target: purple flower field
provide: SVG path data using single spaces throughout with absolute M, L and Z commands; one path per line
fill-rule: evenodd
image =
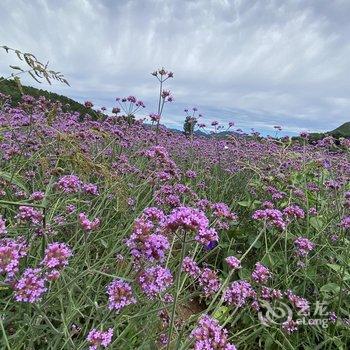
M 301 133 L 300 139 L 261 137 L 257 133 L 247 136 L 235 134 L 220 138 L 218 131 L 230 129 L 235 124 L 221 125 L 215 121 L 210 124 L 214 131 L 210 137 L 195 134 L 196 129 L 206 130 L 196 110 L 186 112 L 187 129 L 185 133 L 172 132 L 161 125 L 162 114 L 173 98 L 165 83 L 173 74 L 162 69 L 152 74 L 160 84 L 158 110 L 142 121 L 133 117 L 144 108 L 144 103 L 133 96 L 118 99 L 111 115 L 95 110 L 96 117 L 69 112 L 59 103 L 23 95 L 21 103 L 14 107 L 7 95 L 0 95 L 0 349 L 194 349 L 198 350 L 311 349 L 346 349 L 350 347 L 350 142 L 346 139 L 334 140 L 331 136 L 316 143 L 309 142 L 307 133 Z M 87 101 L 85 106 L 93 111 L 93 103 Z

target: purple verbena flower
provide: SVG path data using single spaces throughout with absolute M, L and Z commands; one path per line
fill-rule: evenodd
M 32 223 L 33 225 L 37 225 L 41 223 L 43 219 L 43 216 L 41 212 L 37 210 L 32 207 L 28 206 L 21 206 L 20 205 L 18 215 L 17 213 L 16 218 L 22 221 L 24 221 Z
M 85 213 L 81 213 L 78 215 L 79 221 L 84 231 L 90 231 L 94 230 L 98 228 L 100 224 L 100 219 L 98 218 L 96 218 L 92 221 L 90 221 L 87 217 Z
M 23 243 L 17 240 L 9 239 L 2 239 L 0 242 L 0 274 L 6 273 L 9 278 L 13 278 L 18 271 L 20 259 L 25 256 L 26 256 L 27 252 L 27 246 Z
M 182 264 L 182 271 L 183 271 L 189 274 L 192 278 L 196 278 L 198 277 L 200 273 L 200 269 L 195 261 L 191 258 L 187 256 L 187 257 L 184 258 Z
M 48 245 L 45 251 L 45 255 L 43 260 L 42 260 L 41 264 L 50 269 L 54 269 L 61 268 L 67 265 L 68 263 L 68 259 L 72 256 L 72 252 L 70 248 L 64 243 L 60 243 L 56 242 Z
M 173 278 L 171 273 L 169 269 L 159 266 L 156 266 L 145 269 L 144 272 L 138 277 L 138 281 L 142 290 L 148 297 L 152 299 L 160 293 L 165 291 L 173 282 Z
M 204 292 L 205 297 L 209 297 L 214 294 L 220 289 L 220 284 L 221 286 L 220 280 L 215 271 L 209 268 L 203 268 L 200 273 L 199 278 L 199 283 L 202 288 Z
M 115 310 L 118 312 L 123 308 L 129 305 L 137 303 L 133 294 L 131 286 L 126 282 L 120 279 L 116 279 L 110 283 L 107 287 L 107 293 L 109 297 L 109 304 L 108 306 L 110 310 Z
M 3 235 L 5 235 L 7 233 L 6 226 L 6 221 L 7 220 L 3 219 L 2 215 L 0 215 L 0 236 Z
M 113 335 L 113 330 L 114 329 L 110 328 L 106 332 L 100 331 L 94 328 L 89 333 L 87 337 L 87 341 L 89 342 L 90 346 L 89 345 L 89 350 L 96 350 L 100 347 L 103 346 L 101 347 L 107 348 L 110 343 L 111 343 Z
M 81 188 L 82 184 L 79 178 L 75 175 L 65 175 L 60 178 L 57 183 L 57 188 L 61 190 L 66 193 L 77 193 Z
M 228 341 L 228 334 L 227 330 L 219 325 L 218 321 L 214 319 L 207 315 L 203 315 L 198 322 L 198 326 L 193 330 L 190 336 L 195 342 L 194 346 L 194 350 L 236 350 L 236 347 Z
M 298 237 L 294 242 L 294 244 L 297 249 L 296 254 L 301 257 L 305 257 L 314 249 L 315 245 L 315 244 L 311 242 L 311 241 L 304 237 Z
M 224 294 L 224 300 L 226 303 L 235 307 L 240 307 L 244 306 L 249 298 L 255 298 L 256 294 L 250 283 L 244 280 L 234 281 L 225 291 Z
M 269 270 L 269 269 L 259 262 L 258 261 L 255 265 L 255 268 L 253 272 L 252 273 L 252 278 L 255 282 L 263 284 L 265 284 L 270 277 L 271 277 L 271 273 Z
M 33 303 L 39 301 L 42 297 L 42 295 L 48 290 L 45 286 L 45 278 L 43 278 L 41 269 L 37 269 L 27 268 L 22 275 L 19 280 L 15 283 L 14 288 L 14 297 L 16 301 Z
M 230 257 L 225 258 L 226 263 L 228 264 L 231 269 L 236 270 L 240 269 L 241 267 L 241 263 L 239 259 L 233 256 L 228 256 Z

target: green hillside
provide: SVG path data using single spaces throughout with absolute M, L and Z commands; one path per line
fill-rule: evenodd
M 350 137 L 350 122 L 347 122 L 330 132 L 330 134 L 334 135 L 338 135 L 344 137 Z
M 32 87 L 23 85 L 23 94 L 30 95 L 36 98 L 43 96 L 47 99 L 53 101 L 57 101 L 61 102 L 65 109 L 74 112 L 78 112 L 82 115 L 89 114 L 96 117 L 96 113 L 87 108 L 82 104 L 69 98 L 65 96 L 50 92 L 45 90 L 39 89 Z M 12 103 L 15 107 L 20 101 L 21 99 L 21 93 L 18 88 L 17 84 L 12 80 L 1 80 L 2 78 L 0 76 L 0 92 L 11 97 Z

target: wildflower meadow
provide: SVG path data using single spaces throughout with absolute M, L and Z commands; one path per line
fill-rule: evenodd
M 14 106 L 7 95 L 0 96 L 0 349 L 13 350 L 75 349 L 226 350 L 285 349 L 350 349 L 350 155 L 350 140 L 327 137 L 317 142 L 310 142 L 308 133 L 302 131 L 299 138 L 282 137 L 279 125 L 273 138 L 256 134 L 228 133 L 224 138 L 220 132 L 234 130 L 234 121 L 224 126 L 215 121 L 205 125 L 197 108 L 189 108 L 184 111 L 185 132 L 174 132 L 162 126 L 162 118 L 173 97 L 168 87 L 176 74 L 159 68 L 150 77 L 157 85 L 159 93 L 154 112 L 143 118 L 145 103 L 133 96 L 117 98 L 113 111 L 95 110 L 92 101 L 84 104 L 92 113 L 84 115 L 71 111 L 56 101 L 23 95 L 20 103 Z

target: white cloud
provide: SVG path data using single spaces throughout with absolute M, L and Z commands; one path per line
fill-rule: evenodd
M 155 104 L 157 88 L 149 73 L 162 65 L 174 71 L 176 77 L 168 83 L 176 100 L 164 119 L 174 125 L 182 120 L 182 110 L 184 106 L 198 106 L 208 119 L 235 120 L 238 127 L 269 129 L 269 125 L 281 124 L 287 130 L 307 129 L 312 130 L 329 130 L 350 119 L 350 109 L 349 100 L 350 84 L 348 79 L 350 46 L 348 39 L 350 34 L 350 2 L 340 0 L 331 2 L 311 1 L 223 1 L 187 1 L 153 0 L 108 1 L 78 0 L 74 1 L 44 0 L 37 1 L 3 0 L 0 4 L 0 37 L 2 43 L 37 54 L 41 58 L 49 59 L 53 68 L 64 72 L 73 88 L 67 88 L 56 85 L 50 89 L 83 100 L 91 100 L 101 105 L 113 106 L 114 96 L 133 94 L 146 101 L 150 112 Z M 15 58 L 0 52 L 0 73 L 4 74 Z

